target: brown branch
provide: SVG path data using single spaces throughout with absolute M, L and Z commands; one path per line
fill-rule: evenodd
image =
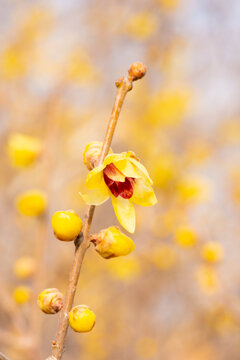
M 72 307 L 82 264 L 85 254 L 90 244 L 89 239 L 90 228 L 94 214 L 95 206 L 89 205 L 87 209 L 83 224 L 82 232 L 75 242 L 75 253 L 67 287 L 64 305 L 60 315 L 59 324 L 56 339 L 52 344 L 52 356 L 47 359 L 60 360 L 63 354 L 66 336 L 69 324 L 68 321 L 68 315 Z M 118 119 L 126 95 L 132 88 L 132 82 L 143 77 L 146 71 L 145 66 L 140 63 L 135 63 L 130 68 L 128 77 L 117 80 L 116 84 L 117 88 L 117 92 L 114 104 L 110 118 L 98 163 L 98 166 L 102 164 L 105 157 L 108 153 Z

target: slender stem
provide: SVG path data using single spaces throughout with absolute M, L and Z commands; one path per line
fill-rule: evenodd
M 83 224 L 82 230 L 75 242 L 75 252 L 72 266 L 69 277 L 66 293 L 64 305 L 60 315 L 58 329 L 56 339 L 52 344 L 52 356 L 47 359 L 60 360 L 63 354 L 66 336 L 69 324 L 68 321 L 68 315 L 72 307 L 78 281 L 83 260 L 86 252 L 90 244 L 89 236 L 90 228 L 94 214 L 95 206 L 89 205 L 87 209 Z M 98 163 L 98 166 L 102 164 L 105 157 L 108 153 L 118 119 L 126 95 L 132 88 L 132 81 L 136 79 L 132 79 L 130 75 L 128 78 L 121 78 L 116 82 L 117 92 L 114 104 L 110 118 Z
M 9 358 L 4 355 L 5 354 L 0 353 L 0 360 L 9 360 Z

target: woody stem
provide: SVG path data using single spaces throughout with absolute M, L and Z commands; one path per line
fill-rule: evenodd
M 75 252 L 66 292 L 63 308 L 60 314 L 59 323 L 56 338 L 52 345 L 52 355 L 47 359 L 60 360 L 63 354 L 66 336 L 69 324 L 68 321 L 68 315 L 72 307 L 83 260 L 86 252 L 90 244 L 89 234 L 95 208 L 93 205 L 88 205 L 83 224 L 82 230 L 75 242 Z M 114 104 L 110 118 L 98 163 L 98 166 L 102 164 L 106 155 L 108 154 L 111 143 L 121 109 L 126 95 L 132 88 L 132 83 L 133 79 L 129 75 L 129 77 L 119 79 L 116 83 L 117 88 L 117 92 Z

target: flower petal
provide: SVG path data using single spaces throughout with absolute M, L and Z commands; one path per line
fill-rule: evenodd
M 146 206 L 151 206 L 157 203 L 157 199 L 154 192 L 152 188 L 149 184 L 143 181 L 145 180 L 140 179 L 136 179 L 134 186 L 133 196 L 131 197 L 131 201 L 139 205 Z
M 141 175 L 137 170 L 135 166 L 128 160 L 130 159 L 120 159 L 122 160 L 114 161 L 114 165 L 119 169 L 121 173 L 123 173 L 125 177 L 138 178 L 142 177 L 141 176 Z
M 104 160 L 104 167 L 109 164 L 114 162 L 117 161 L 124 159 L 127 157 L 127 153 L 125 152 L 121 152 L 123 153 L 119 153 L 115 154 L 115 153 L 107 155 Z
M 94 189 L 98 187 L 99 187 L 99 183 L 103 180 L 103 172 L 102 172 L 104 167 L 105 166 L 101 165 L 99 166 L 98 166 L 89 172 L 87 177 L 86 179 L 86 183 L 85 183 L 88 189 Z
M 103 203 L 109 198 L 110 194 L 110 192 L 107 187 L 103 180 L 98 184 L 98 188 L 92 189 L 88 189 L 86 188 L 84 193 L 79 192 L 79 194 L 85 202 L 89 205 L 99 205 Z
M 129 159 L 132 163 L 133 164 L 135 165 L 140 172 L 141 173 L 145 176 L 150 184 L 154 184 L 153 183 L 146 168 L 138 161 L 131 157 L 129 157 Z
M 122 197 L 118 196 L 117 198 L 113 196 L 111 196 L 113 206 L 116 216 L 120 223 L 128 232 L 133 233 L 134 233 L 135 229 L 135 210 L 133 204 L 127 199 L 123 199 Z

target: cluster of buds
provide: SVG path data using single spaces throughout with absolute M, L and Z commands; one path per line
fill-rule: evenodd
M 58 289 L 54 288 L 48 288 L 50 289 L 46 289 L 39 294 L 37 302 L 40 308 L 44 313 L 49 314 L 55 314 L 59 312 L 62 309 L 63 305 L 63 296 L 61 292 Z

